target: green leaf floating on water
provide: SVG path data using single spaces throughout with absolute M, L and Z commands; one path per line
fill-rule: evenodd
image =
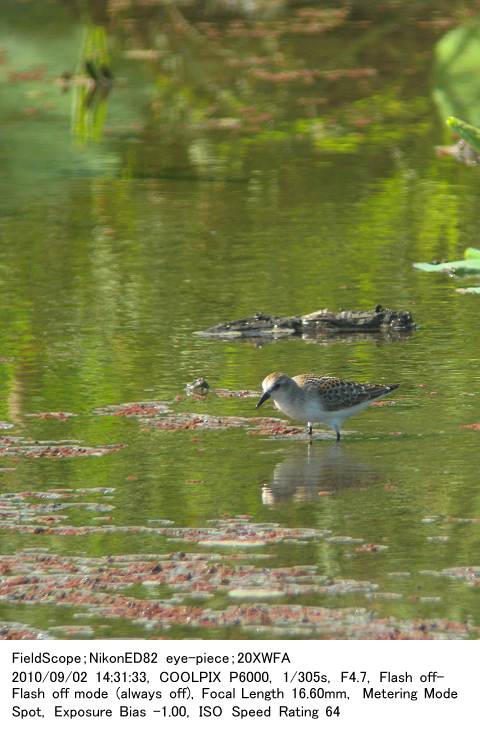
M 431 263 L 416 263 L 413 265 L 416 269 L 427 272 L 439 272 L 454 273 L 458 275 L 480 272 L 480 258 L 473 258 L 471 259 L 467 259 L 449 262 Z
M 463 139 L 477 150 L 480 151 L 480 129 L 461 120 L 450 115 L 447 119 L 447 125 Z
M 415 263 L 413 268 L 428 272 L 443 272 L 454 273 L 458 275 L 480 272 L 480 249 L 472 247 L 466 247 L 464 254 L 464 259 L 462 260 L 447 262 L 423 263 Z
M 470 247 L 466 248 L 464 253 L 465 259 L 473 259 L 480 258 L 480 249 L 478 248 L 477 248 Z

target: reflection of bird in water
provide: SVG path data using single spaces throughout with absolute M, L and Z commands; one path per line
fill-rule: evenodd
M 320 452 L 309 449 L 306 455 L 303 450 L 289 457 L 276 465 L 270 484 L 262 486 L 262 501 L 266 506 L 290 500 L 301 501 L 313 500 L 318 497 L 319 492 L 358 487 L 378 482 L 380 475 L 368 464 L 359 462 L 355 459 L 345 454 L 340 445 L 335 444 L 329 450 Z
M 399 384 L 387 385 L 350 382 L 328 376 L 316 376 L 312 374 L 302 374 L 291 378 L 287 375 L 273 372 L 262 381 L 263 394 L 257 404 L 258 409 L 268 398 L 272 397 L 278 409 L 293 419 L 307 422 L 308 433 L 312 436 L 312 424 L 316 422 L 325 423 L 335 430 L 338 442 L 341 437 L 341 426 L 344 420 L 364 410 L 377 399 L 390 394 Z
M 83 102 L 85 108 L 89 108 L 93 103 L 105 98 L 108 96 L 114 83 L 114 78 L 110 67 L 106 64 L 97 65 L 92 59 L 87 59 L 84 64 L 85 75 L 73 75 L 70 71 L 65 71 L 60 77 L 57 82 L 62 92 L 67 92 L 73 87 L 85 87 L 86 93 Z

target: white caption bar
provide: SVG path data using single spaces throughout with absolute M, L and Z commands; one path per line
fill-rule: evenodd
M 25 731 L 79 727 L 87 723 L 91 731 L 135 724 L 135 728 L 180 731 L 187 728 L 220 729 L 226 727 L 260 729 L 318 727 L 336 729 L 366 728 L 370 731 L 401 728 L 408 722 L 418 728 L 422 724 L 445 730 L 476 717 L 477 684 L 473 669 L 479 645 L 472 641 L 243 641 L 137 641 L 89 641 L 5 642 L 0 646 L 2 699 L 0 717 L 7 728 Z

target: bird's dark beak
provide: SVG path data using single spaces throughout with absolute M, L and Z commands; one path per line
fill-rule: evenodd
M 256 408 L 262 407 L 261 406 L 265 401 L 269 399 L 271 395 L 270 391 L 265 391 L 262 395 L 258 402 L 257 401 Z

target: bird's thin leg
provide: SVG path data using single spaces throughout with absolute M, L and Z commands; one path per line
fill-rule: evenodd
M 339 443 L 341 439 L 341 434 L 339 429 L 336 425 L 335 427 L 336 435 L 336 442 Z

